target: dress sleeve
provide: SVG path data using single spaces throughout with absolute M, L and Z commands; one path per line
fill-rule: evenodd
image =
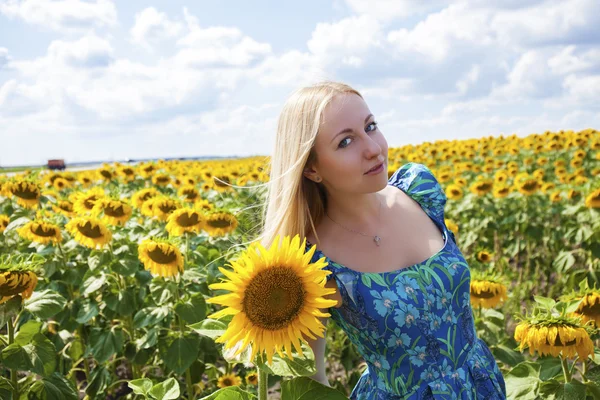
M 420 204 L 421 206 L 430 216 L 435 218 L 445 226 L 444 209 L 447 201 L 447 197 L 442 187 L 430 169 L 423 164 L 410 162 L 401 166 L 389 179 L 389 183 L 400 189 Z M 452 238 L 454 241 L 454 234 L 446 227 Z

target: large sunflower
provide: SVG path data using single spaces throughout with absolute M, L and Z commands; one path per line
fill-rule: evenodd
M 110 225 L 117 226 L 123 226 L 130 218 L 132 214 L 132 207 L 125 201 L 117 199 L 104 198 L 95 202 L 92 212 L 93 215 L 97 216 L 102 213 L 103 215 L 102 220 Z
M 9 257 L 3 257 L 0 261 L 0 305 L 14 296 L 19 295 L 25 299 L 30 298 L 36 286 L 38 281 L 35 269 L 39 268 L 40 262 L 28 262 L 21 259 L 16 262 Z M 40 258 L 39 260 L 44 260 Z
M 17 180 L 19 181 L 9 182 L 7 186 L 7 190 L 12 196 L 16 198 L 18 204 L 26 208 L 37 208 L 41 194 L 40 188 L 38 184 L 30 181 L 24 180 Z
M 51 242 L 54 243 L 60 243 L 62 240 L 61 232 L 59 226 L 45 221 L 36 220 L 29 222 L 17 229 L 18 234 L 23 238 L 37 243 L 46 244 Z
M 327 300 L 324 296 L 334 293 L 335 289 L 325 288 L 326 277 L 330 272 L 322 268 L 327 265 L 324 256 L 314 263 L 309 263 L 316 249 L 315 245 L 305 254 L 306 238 L 301 242 L 298 234 L 292 239 L 286 235 L 280 247 L 280 237 L 277 236 L 268 251 L 258 242 L 253 243 L 237 260 L 230 262 L 234 271 L 218 268 L 229 280 L 209 285 L 210 289 L 227 289 L 230 293 L 211 298 L 206 301 L 227 307 L 210 315 L 209 318 L 220 318 L 227 315 L 234 315 L 226 331 L 216 342 L 225 343 L 225 348 L 233 348 L 239 341 L 243 341 L 234 356 L 240 353 L 252 342 L 251 360 L 258 353 L 266 352 L 268 362 L 272 364 L 272 357 L 275 351 L 283 357 L 283 350 L 292 359 L 292 345 L 302 355 L 301 343 L 304 335 L 316 340 L 313 333 L 321 337 L 325 328 L 317 317 L 327 317 L 331 315 L 321 311 L 337 304 L 335 300 Z
M 593 343 L 587 331 L 578 325 L 565 322 L 543 323 L 532 324 L 528 321 L 523 321 L 516 326 L 514 337 L 519 344 L 519 350 L 522 351 L 527 345 L 531 356 L 536 350 L 541 355 L 550 355 L 557 357 L 562 354 L 563 357 L 570 358 L 574 358 L 578 355 L 581 360 L 585 360 L 589 355 L 594 353 L 594 348 Z
M 168 222 L 166 228 L 170 235 L 175 236 L 180 236 L 187 232 L 194 232 L 199 233 L 205 223 L 205 216 L 201 211 L 190 208 L 183 208 L 173 211 L 168 218 Z
M 102 247 L 110 242 L 112 238 L 112 234 L 101 221 L 93 217 L 76 217 L 69 221 L 65 226 L 68 232 L 74 237 L 76 241 L 85 246 L 92 249 Z
M 225 235 L 225 234 L 233 232 L 238 226 L 238 221 L 236 217 L 232 214 L 224 211 L 214 210 L 207 215 L 204 230 L 211 236 L 216 237 Z
M 196 189 L 194 185 L 183 185 L 179 188 L 178 192 L 178 196 L 183 198 L 185 202 L 190 202 L 192 203 L 200 199 L 200 194 L 198 190 Z
M 154 238 L 144 240 L 138 247 L 138 256 L 144 265 L 145 269 L 150 271 L 154 276 L 170 277 L 184 272 L 184 260 L 178 247 L 172 244 L 167 241 Z
M 142 213 L 148 216 L 153 216 L 157 217 L 160 221 L 166 221 L 172 212 L 173 212 L 181 207 L 181 205 L 179 201 L 166 196 L 158 196 L 151 199 L 144 203 L 142 207 Z M 151 211 L 150 215 L 148 214 L 148 210 Z

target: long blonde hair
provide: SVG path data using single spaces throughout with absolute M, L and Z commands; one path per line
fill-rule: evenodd
M 303 240 L 311 229 L 319 245 L 319 240 L 315 227 L 324 216 L 327 205 L 327 197 L 323 185 L 310 180 L 303 175 L 304 169 L 318 160 L 314 147 L 315 140 L 323 120 L 323 111 L 336 95 L 353 94 L 363 97 L 358 91 L 344 83 L 327 80 L 298 89 L 289 96 L 279 115 L 274 148 L 269 164 L 265 166 L 269 173 L 269 182 L 248 187 L 220 182 L 233 188 L 259 190 L 266 186 L 265 201 L 259 205 L 253 205 L 240 210 L 238 214 L 260 207 L 262 226 L 255 226 L 250 230 L 257 230 L 261 233 L 249 242 L 234 243 L 219 257 L 208 263 L 206 267 L 230 256 L 238 248 L 258 242 L 268 249 L 279 234 L 280 242 L 284 236 L 292 237 L 298 234 Z
M 323 111 L 335 96 L 343 94 L 356 94 L 362 98 L 361 94 L 347 84 L 331 81 L 323 81 L 310 86 L 303 87 L 293 92 L 284 105 L 278 120 L 274 149 L 270 164 L 270 177 L 263 212 L 263 224 L 262 233 L 259 237 L 261 244 L 266 247 L 270 246 L 278 234 L 280 239 L 287 235 L 292 237 L 299 234 L 302 240 L 311 230 L 319 244 L 319 239 L 314 227 L 323 219 L 327 204 L 327 198 L 323 185 L 306 178 L 303 174 L 304 169 L 318 159 L 313 145 L 323 120 Z

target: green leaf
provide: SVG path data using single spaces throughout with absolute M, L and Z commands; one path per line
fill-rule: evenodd
M 553 261 L 553 267 L 559 272 L 563 273 L 568 271 L 575 264 L 576 260 L 574 255 L 569 251 L 561 251 Z
M 85 392 L 90 398 L 96 397 L 98 393 L 103 393 L 112 381 L 111 373 L 103 366 L 97 366 L 91 374 L 91 378 L 88 386 L 86 387 Z
M 346 396 L 337 390 L 326 386 L 308 377 L 300 377 L 282 382 L 281 387 L 281 400 L 347 400 Z
M 6 323 L 10 320 L 10 318 L 18 314 L 22 301 L 22 297 L 19 295 L 17 295 L 12 297 L 8 300 L 2 304 L 0 304 L 0 326 L 5 327 Z
M 2 364 L 9 369 L 14 369 L 24 371 L 28 371 L 30 367 L 29 357 L 21 345 L 14 343 L 1 350 Z
M 203 294 L 194 294 L 188 301 L 184 302 L 178 302 L 175 306 L 175 311 L 186 323 L 191 324 L 199 322 L 206 318 L 206 303 Z
M 117 353 L 123 349 L 123 334 L 121 330 L 113 328 L 111 330 L 107 331 L 101 328 L 94 328 L 90 334 L 89 339 L 91 348 L 90 349 L 92 354 L 96 360 L 100 363 L 107 361 L 112 355 Z
M 95 300 L 88 298 L 84 298 L 77 312 L 76 321 L 81 324 L 85 324 L 93 318 L 99 314 L 99 308 L 97 303 Z
M 520 400 L 526 400 L 530 399 L 534 400 L 538 398 L 538 394 L 540 383 L 539 375 L 540 373 L 540 364 L 531 362 L 522 362 L 516 366 L 505 375 L 505 380 L 508 398 L 517 398 Z
M 534 295 L 534 299 L 542 308 L 550 310 L 556 305 L 556 301 L 550 298 L 545 297 L 537 295 Z
M 136 313 L 133 320 L 135 328 L 141 328 L 150 325 L 155 325 L 159 322 L 163 320 L 169 313 L 169 309 L 165 305 L 160 307 L 147 307 L 140 310 Z
M 31 387 L 27 399 L 30 400 L 78 400 L 79 398 L 72 383 L 57 373 L 54 373 L 51 377 L 36 381 Z
M 140 379 L 132 380 L 128 382 L 128 387 L 132 389 L 135 394 L 142 395 L 146 396 L 148 393 L 152 388 L 153 384 L 151 380 L 146 378 L 142 378 Z
M 205 397 L 199 400 L 251 400 L 257 397 L 248 392 L 244 391 L 237 386 L 231 386 L 224 388 L 220 389 Z
M 50 290 L 45 290 L 41 292 L 34 292 L 30 299 L 26 300 L 24 304 L 24 308 L 35 316 L 41 319 L 48 319 L 64 309 L 67 303 L 66 299 L 59 294 Z
M 133 313 L 135 309 L 135 297 L 133 293 L 133 289 L 129 288 L 123 291 L 120 291 L 114 288 L 104 297 L 105 301 L 108 308 L 122 316 L 127 316 Z
M 76 361 L 80 359 L 83 355 L 85 350 L 85 346 L 83 340 L 78 337 L 73 340 L 73 341 L 67 352 L 70 358 L 74 361 Z
M 177 399 L 180 395 L 180 391 L 179 384 L 174 378 L 170 378 L 153 386 L 148 393 L 151 397 L 157 400 L 170 400 Z
M 20 217 L 9 223 L 7 227 L 6 227 L 4 231 L 4 235 L 7 235 L 7 233 L 20 227 L 26 224 L 31 221 L 30 218 L 26 217 Z
M 102 288 L 106 282 L 106 276 L 103 272 L 101 275 L 97 276 L 98 275 L 88 277 L 83 283 L 82 286 L 83 291 L 82 294 L 83 296 L 87 296 L 96 292 Z
M 580 399 L 585 400 L 586 396 L 586 385 L 574 379 L 568 383 L 564 383 L 553 379 L 545 382 L 541 385 L 540 392 L 544 399 L 551 400 L 573 400 Z
M 314 359 L 314 354 L 311 348 L 304 343 L 302 343 L 302 347 L 304 358 L 299 357 L 297 353 L 293 352 L 294 359 L 290 359 L 286 357 L 280 357 L 277 353 L 273 355 L 273 361 L 271 365 L 266 364 L 264 357 L 264 355 L 258 357 L 257 366 L 264 371 L 272 375 L 285 376 L 313 376 L 316 372 L 316 367 Z
M 195 334 L 189 334 L 185 336 L 176 337 L 168 346 L 166 350 L 166 354 L 164 360 L 166 366 L 181 376 L 187 369 L 197 358 L 200 348 L 200 344 L 199 337 Z
M 24 324 L 20 327 L 15 338 L 15 343 L 21 345 L 25 345 L 31 343 L 35 335 L 41 332 L 42 322 L 34 320 L 29 320 Z
M 33 338 L 31 343 L 23 346 L 24 351 L 27 353 L 31 366 L 29 370 L 43 376 L 48 376 L 53 373 L 56 367 L 56 359 L 57 353 L 54 344 L 42 334 L 38 332 Z
M 503 345 L 499 345 L 495 346 L 491 346 L 491 350 L 495 358 L 504 363 L 512 367 L 516 366 L 516 365 L 525 360 L 525 359 L 522 353 Z
M 563 376 L 562 365 L 560 359 L 556 357 L 540 357 L 535 361 L 540 364 L 540 379 L 544 381 L 550 380 L 558 376 Z
M 146 349 L 155 346 L 158 340 L 158 330 L 154 328 L 150 328 L 143 336 L 137 339 L 136 339 L 135 343 L 138 349 Z
M 227 326 L 225 323 L 218 320 L 206 319 L 202 321 L 188 326 L 193 330 L 200 334 L 208 337 L 212 339 L 215 339 L 221 336 L 226 332 Z
M 11 382 L 7 379 L 3 377 L 0 376 L 0 399 L 12 399 L 13 388 Z

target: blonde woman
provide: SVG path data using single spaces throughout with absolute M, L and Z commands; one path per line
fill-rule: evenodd
M 346 333 L 366 362 L 367 367 L 349 397 L 358 400 L 387 399 L 502 399 L 506 398 L 504 379 L 488 347 L 476 334 L 469 297 L 470 270 L 444 220 L 445 194 L 429 168 L 421 163 L 407 162 L 388 175 L 388 145 L 372 113 L 360 93 L 346 84 L 335 82 L 323 82 L 294 92 L 283 107 L 278 123 L 275 148 L 271 158 L 270 180 L 264 217 L 263 244 L 270 244 L 276 235 L 303 235 L 307 240 L 307 248 L 318 246 L 312 261 L 325 257 L 330 271 L 327 286 L 338 290 L 332 297 L 339 304 L 325 311 Z M 325 339 L 308 342 L 315 353 L 318 373 L 311 378 L 329 386 L 325 368 Z

